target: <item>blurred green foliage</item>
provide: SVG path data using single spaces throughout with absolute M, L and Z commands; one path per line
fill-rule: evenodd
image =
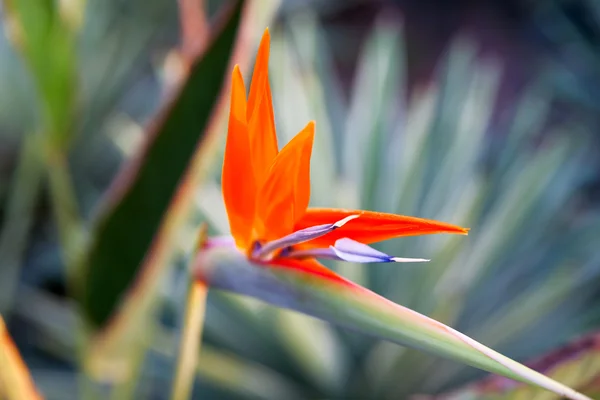
M 195 153 L 197 143 L 206 132 L 222 86 L 240 23 L 242 6 L 240 5 L 200 60 L 192 65 L 184 86 L 168 108 L 168 115 L 162 117 L 149 135 L 153 137 L 152 143 L 144 154 L 144 162 L 135 173 L 135 177 L 121 193 L 114 194 L 118 199 L 110 201 L 112 207 L 102 219 L 101 226 L 95 233 L 96 241 L 89 252 L 87 261 L 83 305 L 90 320 L 97 326 L 103 326 L 114 312 L 126 289 L 132 284 L 139 266 L 143 261 L 185 171 Z
M 587 79 L 597 85 L 597 44 L 579 36 L 561 2 L 536 3 L 537 22 L 555 41 L 567 40 L 579 50 L 557 46 L 559 53 L 574 51 L 589 61 L 576 66 L 551 59 L 508 107 L 499 110 L 496 103 L 503 76 L 503 61 L 479 59 L 476 39 L 457 37 L 437 66 L 434 80 L 419 88 L 407 81 L 404 34 L 397 19 L 379 19 L 360 48 L 354 79 L 349 86 L 339 76 L 332 49 L 357 47 L 319 23 L 312 9 L 284 1 L 279 21 L 273 28 L 271 71 L 278 132 L 284 143 L 310 119 L 318 121 L 312 168 L 312 205 L 365 208 L 443 220 L 471 227 L 469 239 L 446 237 L 409 238 L 382 244 L 382 250 L 395 255 L 432 258 L 430 265 L 331 265 L 335 270 L 394 301 L 442 321 L 521 362 L 548 351 L 576 335 L 598 328 L 600 260 L 596 250 L 600 229 L 597 205 L 586 200 L 585 185 L 596 178 L 598 163 L 589 121 L 580 119 L 582 106 L 598 106 L 586 81 L 574 80 L 580 67 L 588 70 Z M 60 197 L 60 173 L 54 190 L 40 178 L 47 167 L 39 163 L 39 150 L 45 148 L 34 136 L 41 125 L 60 136 L 56 143 L 67 160 L 77 201 L 85 220 L 91 220 L 102 195 L 123 159 L 139 145 L 140 125 L 147 122 L 164 99 L 161 91 L 168 74 L 159 61 L 177 42 L 176 2 L 163 1 L 88 0 L 82 30 L 74 41 L 71 25 L 53 24 L 32 14 L 31 43 L 24 44 L 22 59 L 4 36 L 0 40 L 0 201 L 3 213 L 0 240 L 0 311 L 6 316 L 39 387 L 51 398 L 78 398 L 75 345 L 79 310 L 65 294 L 67 283 L 55 221 L 48 204 L 53 192 Z M 307 317 L 225 293 L 211 292 L 194 396 L 201 398 L 404 398 L 415 393 L 435 393 L 453 389 L 482 375 L 476 371 L 407 349 L 344 331 Z M 227 223 L 220 194 L 217 162 L 212 179 L 197 191 L 197 208 L 182 237 L 179 257 L 157 296 L 161 314 L 158 322 L 144 328 L 153 332 L 142 365 L 137 398 L 167 398 L 188 278 L 184 267 L 199 221 L 208 221 L 212 232 L 226 232 Z M 552 119 L 557 101 L 577 109 L 557 122 Z M 345 6 L 329 1 L 328 12 Z M 543 20 L 562 21 L 555 29 Z M 81 84 L 74 94 L 73 75 Z M 64 68 L 65 75 L 45 72 Z M 30 77 L 56 77 L 53 82 Z
M 425 269 L 407 265 L 333 265 L 342 273 L 393 300 L 449 324 L 479 340 L 521 360 L 551 349 L 576 333 L 590 329 L 588 309 L 594 303 L 599 269 L 595 250 L 599 221 L 596 208 L 581 208 L 578 189 L 590 178 L 595 165 L 589 137 L 575 119 L 548 129 L 546 123 L 552 100 L 552 91 L 541 82 L 532 82 L 495 126 L 491 124 L 502 65 L 476 58 L 476 47 L 470 39 L 456 41 L 437 70 L 435 83 L 416 91 L 407 107 L 401 32 L 392 20 L 382 19 L 363 45 L 349 102 L 345 101 L 319 26 L 309 12 L 289 20 L 274 34 L 272 56 L 273 91 L 279 133 L 286 142 L 308 118 L 317 118 L 318 128 L 312 164 L 313 204 L 389 211 L 449 221 L 473 228 L 467 241 L 451 237 L 406 238 L 381 245 L 384 252 L 412 257 L 431 256 L 432 261 Z M 414 351 L 340 332 L 318 322 L 280 311 L 265 308 L 250 312 L 262 332 L 255 337 L 282 335 L 282 355 L 291 354 L 297 358 L 297 371 L 286 365 L 286 374 L 312 388 L 310 396 L 344 397 L 349 395 L 400 398 L 413 394 L 447 389 L 474 376 L 474 372 Z M 257 353 L 238 343 L 243 338 L 222 337 L 223 326 L 214 327 L 209 314 L 206 338 L 220 347 L 232 348 L 281 372 L 284 367 L 275 359 L 273 339 L 269 339 L 270 348 Z M 237 316 L 235 324 L 247 343 L 250 333 Z M 215 208 L 221 203 L 218 199 L 203 206 L 207 219 Z M 218 299 L 213 307 L 228 310 Z M 214 220 L 214 226 L 224 227 L 225 221 Z

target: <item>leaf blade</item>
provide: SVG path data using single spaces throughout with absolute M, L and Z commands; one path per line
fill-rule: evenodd
M 81 299 L 87 319 L 96 327 L 104 325 L 115 310 L 121 297 L 133 281 L 162 222 L 163 216 L 175 194 L 180 180 L 195 152 L 198 143 L 202 146 L 203 133 L 210 122 L 212 111 L 218 99 L 239 26 L 244 2 L 238 2 L 230 18 L 220 33 L 207 48 L 203 58 L 196 61 L 191 67 L 189 76 L 178 95 L 163 111 L 153 127 L 152 135 L 143 152 L 118 178 L 111 190 L 105 208 L 97 226 L 96 235 L 86 259 L 88 264 L 83 280 L 83 291 Z
M 600 372 L 600 355 L 598 351 L 598 344 L 600 340 L 600 333 L 592 332 L 556 349 L 529 363 L 531 367 L 544 371 L 548 376 L 568 382 L 573 387 L 577 388 L 588 395 L 597 395 Z M 526 398 L 531 389 L 519 383 L 507 382 L 505 378 L 497 376 L 491 376 L 451 392 L 440 395 L 440 398 L 448 400 L 463 398 L 470 395 L 474 397 L 483 399 L 514 398 Z
M 205 280 L 214 288 L 227 290 L 254 297 L 280 307 L 293 309 L 324 320 L 386 340 L 421 349 L 474 366 L 478 368 L 550 390 L 572 399 L 583 400 L 587 397 L 494 351 L 453 329 L 414 311 L 396 304 L 366 289 L 342 278 L 334 278 L 275 266 L 253 265 L 241 254 L 223 249 L 216 248 L 202 252 L 195 261 L 194 273 L 195 279 Z

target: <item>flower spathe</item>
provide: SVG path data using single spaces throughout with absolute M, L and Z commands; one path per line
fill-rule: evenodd
M 222 189 L 231 232 L 235 246 L 253 260 L 317 272 L 325 269 L 315 258 L 335 259 L 354 262 L 415 262 L 428 260 L 393 257 L 371 248 L 368 244 L 397 237 L 441 233 L 467 234 L 467 229 L 441 222 L 399 215 L 367 211 L 321 208 L 309 208 L 310 190 L 310 161 L 315 131 L 315 122 L 311 121 L 288 143 L 279 151 L 277 140 L 268 71 L 270 35 L 267 28 L 259 46 L 248 97 L 239 67 L 235 66 L 232 77 L 229 125 L 222 174 Z

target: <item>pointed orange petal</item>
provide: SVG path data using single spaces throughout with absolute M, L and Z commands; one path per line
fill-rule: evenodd
M 255 62 L 248 101 L 247 120 L 250 120 L 255 111 L 266 84 L 268 84 L 268 68 L 270 52 L 270 34 L 267 27 L 264 32 L 260 42 Z
M 258 184 L 262 183 L 265 179 L 278 151 L 278 147 L 276 133 L 271 91 L 269 82 L 268 71 L 270 44 L 270 35 L 268 29 L 266 29 L 262 38 L 255 63 L 250 92 L 248 100 L 247 119 L 249 126 L 250 141 L 255 179 Z
M 248 126 L 250 145 L 250 149 L 252 156 L 253 171 L 255 180 L 258 184 L 264 182 L 275 159 L 278 153 L 277 141 L 273 119 L 271 99 L 270 96 L 266 94 L 259 99 L 259 103 L 257 109 L 249 121 Z
M 315 123 L 312 121 L 288 143 L 277 156 L 269 171 L 269 175 L 257 195 L 255 226 L 256 239 L 266 241 L 275 240 L 293 232 L 294 225 L 303 215 L 308 205 L 310 196 L 310 160 L 314 136 Z
M 353 284 L 345 279 L 314 259 L 294 259 L 280 258 L 282 259 L 277 259 L 267 265 L 274 267 L 287 268 L 309 273 L 309 274 L 352 285 Z
M 4 398 L 4 394 L 8 398 L 37 400 L 43 397 L 38 393 L 27 367 L 20 355 L 18 350 L 9 334 L 1 315 L 0 318 L 0 397 Z
M 460 234 L 467 235 L 468 229 L 438 221 L 385 213 L 357 210 L 318 208 L 309 208 L 303 216 L 296 224 L 294 229 L 298 230 L 317 225 L 332 223 L 351 215 L 359 215 L 359 217 L 350 221 L 343 226 L 326 235 L 305 243 L 300 247 L 326 247 L 334 244 L 336 240 L 347 237 L 356 241 L 367 244 L 398 237 L 443 233 Z
M 249 247 L 255 206 L 256 186 L 252 174 L 247 173 L 252 169 L 250 148 L 246 120 L 246 97 L 243 79 L 239 68 L 236 64 L 233 73 L 232 80 L 230 116 L 222 174 L 222 190 L 229 221 L 231 233 L 235 240 L 237 246 L 244 249 Z

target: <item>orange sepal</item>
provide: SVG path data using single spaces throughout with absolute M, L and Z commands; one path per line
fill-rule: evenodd
M 266 241 L 278 239 L 293 232 L 295 223 L 301 219 L 308 206 L 310 195 L 310 159 L 313 145 L 315 125 L 313 120 L 288 143 L 277 156 L 270 169 L 268 177 L 258 192 L 257 197 L 255 220 L 254 225 L 255 239 Z
M 266 29 L 261 40 L 258 51 L 254 68 L 248 100 L 247 116 L 254 175 L 258 186 L 265 180 L 269 170 L 278 152 L 278 146 L 275 127 L 274 115 L 270 85 L 269 81 L 268 70 L 270 47 L 270 35 L 268 29 Z
M 468 229 L 442 222 L 407 216 L 360 210 L 333 209 L 325 208 L 309 208 L 295 226 L 295 231 L 317 225 L 333 223 L 351 215 L 359 215 L 359 217 L 350 221 L 343 226 L 323 236 L 301 245 L 306 248 L 325 247 L 335 244 L 336 240 L 346 237 L 362 243 L 368 244 L 397 237 L 444 233 L 467 235 Z
M 308 273 L 308 274 L 347 284 L 351 284 L 350 282 L 314 259 L 293 259 L 281 258 L 267 264 L 266 265 L 276 268 L 286 268 Z
M 246 121 L 246 97 L 243 79 L 239 68 L 236 64 L 233 72 L 231 94 L 231 105 L 228 130 L 222 174 L 222 189 L 224 201 L 228 216 L 231 233 L 234 238 L 238 248 L 245 249 L 250 246 L 253 219 L 255 207 L 256 185 L 253 175 L 248 173 L 252 167 L 248 131 Z

